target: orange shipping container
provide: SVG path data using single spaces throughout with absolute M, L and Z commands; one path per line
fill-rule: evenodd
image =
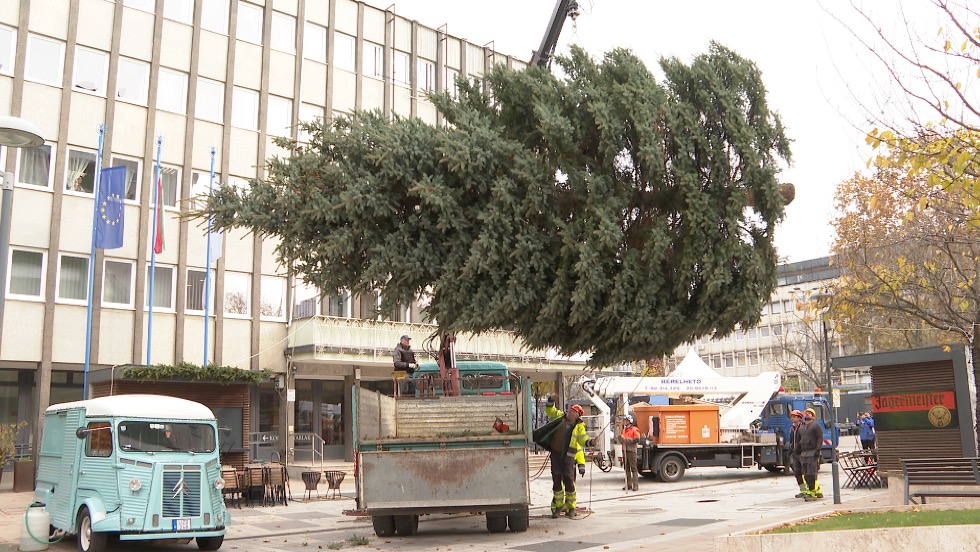
M 718 443 L 720 425 L 718 405 L 696 404 L 698 405 L 662 405 L 638 406 L 634 408 L 638 427 L 642 434 L 657 444 L 707 444 Z M 652 431 L 656 424 L 658 431 Z

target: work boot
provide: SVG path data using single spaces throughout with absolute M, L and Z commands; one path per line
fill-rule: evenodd
M 818 499 L 815 495 L 808 493 L 803 497 L 806 502 L 809 502 L 818 500 Z
M 566 516 L 570 519 L 575 519 L 577 515 L 576 511 L 575 509 L 571 509 L 566 512 Z
M 808 490 L 807 486 L 804 484 L 800 484 L 799 486 L 800 492 L 794 496 L 796 497 L 794 498 L 804 498 Z
M 552 519 L 556 519 L 560 517 L 561 513 L 560 511 L 554 510 L 551 515 Z

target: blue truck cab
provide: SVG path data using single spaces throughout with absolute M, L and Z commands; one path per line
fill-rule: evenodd
M 777 436 L 777 442 L 783 445 L 785 459 L 789 459 L 789 436 L 792 423 L 789 415 L 792 410 L 804 411 L 808 408 L 812 408 L 817 413 L 816 420 L 823 430 L 824 435 L 822 453 L 823 460 L 829 462 L 832 457 L 832 411 L 825 395 L 809 393 L 779 393 L 772 398 L 763 410 L 760 422 L 760 429 L 774 432 Z
M 509 394 L 513 392 L 509 370 L 505 364 L 497 362 L 481 361 L 461 361 L 456 363 L 459 374 L 461 395 L 484 395 Z M 413 376 L 418 381 L 417 394 L 423 394 L 430 388 L 436 395 L 442 395 L 442 388 L 439 368 L 437 363 L 433 362 L 419 363 L 419 368 Z

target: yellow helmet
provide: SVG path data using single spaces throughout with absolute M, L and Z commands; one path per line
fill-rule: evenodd
M 817 417 L 816 412 L 813 408 L 807 408 L 806 410 L 805 408 L 804 414 L 811 414 L 813 418 L 816 418 Z

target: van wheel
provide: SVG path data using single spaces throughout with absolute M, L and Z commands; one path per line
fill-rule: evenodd
M 529 514 L 527 510 L 523 510 L 518 512 L 509 514 L 507 517 L 509 527 L 512 532 L 524 532 L 528 530 L 529 524 Z
M 384 516 L 372 516 L 372 522 L 375 532 L 378 537 L 389 537 L 395 535 L 395 528 L 394 517 L 389 515 Z
M 504 533 L 507 529 L 507 522 L 508 520 L 506 515 L 492 515 L 488 512 L 486 515 L 486 525 L 489 533 Z
M 659 476 L 662 482 L 675 482 L 681 480 L 686 468 L 685 461 L 677 455 L 672 455 L 664 458 L 660 463 Z
M 76 520 L 77 536 L 77 540 L 79 552 L 102 552 L 106 549 L 107 537 L 106 533 L 92 531 L 92 520 L 91 515 L 87 507 L 83 507 L 79 512 Z
M 196 537 L 196 543 L 199 549 L 201 550 L 212 551 L 217 550 L 222 546 L 224 535 L 218 535 L 220 536 L 208 537 Z

